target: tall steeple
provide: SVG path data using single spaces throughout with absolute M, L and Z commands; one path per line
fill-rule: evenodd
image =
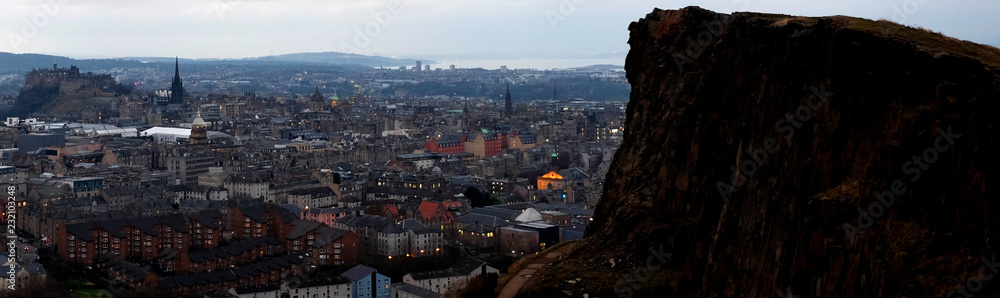
M 170 102 L 175 104 L 179 104 L 183 103 L 184 97 L 184 90 L 182 81 L 179 74 L 179 58 L 175 57 L 175 76 L 172 83 L 171 90 L 171 98 Z
M 557 101 L 558 100 L 557 93 L 556 82 L 553 81 L 553 101 Z
M 505 117 L 509 117 L 513 115 L 513 109 L 510 92 L 509 84 L 507 84 L 505 102 Z

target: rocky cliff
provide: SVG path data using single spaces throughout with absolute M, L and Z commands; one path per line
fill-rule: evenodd
M 720 14 L 693 7 L 672 11 L 657 10 L 629 26 L 631 50 L 626 61 L 627 76 L 632 86 L 623 144 L 615 157 L 592 225 L 572 252 L 543 270 L 521 291 L 521 296 L 574 296 L 763 297 L 777 294 L 807 297 L 993 296 L 1000 285 L 997 241 L 1000 228 L 998 114 L 1000 110 L 1000 49 L 958 40 L 918 28 L 841 16 L 812 18 L 754 13 Z

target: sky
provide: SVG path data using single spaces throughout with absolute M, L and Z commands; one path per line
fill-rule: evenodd
M 654 8 L 675 9 L 693 5 L 718 12 L 751 11 L 810 16 L 844 15 L 876 19 L 890 19 L 907 25 L 918 26 L 961 39 L 1000 47 L 1000 0 L 852 0 L 830 1 L 753 0 L 665 1 L 636 0 L 243 0 L 0 0 L 0 52 L 52 54 L 80 58 L 146 57 L 219 58 L 240 58 L 304 52 L 345 52 L 403 58 L 421 58 L 442 61 L 525 60 L 535 61 L 561 59 L 607 62 L 621 65 L 628 50 L 628 24 L 642 17 Z

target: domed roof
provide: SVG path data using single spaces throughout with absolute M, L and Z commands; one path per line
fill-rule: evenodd
M 200 111 L 198 111 L 198 112 L 195 119 L 193 120 L 192 125 L 192 126 L 197 125 L 205 126 L 207 124 L 201 116 Z

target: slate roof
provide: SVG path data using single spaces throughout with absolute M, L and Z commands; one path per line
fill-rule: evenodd
M 404 230 L 412 231 L 416 234 L 441 233 L 443 233 L 443 231 L 437 228 L 432 228 L 425 225 L 414 219 L 407 219 L 400 222 L 400 227 Z
M 155 236 L 159 234 L 154 226 L 159 225 L 166 225 L 172 228 L 172 230 L 183 233 L 188 233 L 187 220 L 183 215 L 177 214 L 171 214 L 169 215 L 151 216 L 132 218 L 121 218 L 85 221 L 85 222 L 66 225 L 66 231 L 86 242 L 94 241 L 90 235 L 90 231 L 98 229 L 106 231 L 112 236 L 119 238 L 124 238 L 128 236 L 124 231 L 124 227 L 134 227 L 139 229 L 147 235 Z M 221 217 L 221 213 L 217 210 L 211 210 L 192 214 L 191 218 L 211 218 L 214 216 Z M 211 228 L 219 228 L 213 219 L 202 223 Z M 125 215 L 116 213 L 107 213 L 111 216 Z
M 478 214 L 496 217 L 506 220 L 515 220 L 522 212 L 518 210 L 512 210 L 493 208 L 474 208 L 469 210 L 469 214 Z
M 319 222 L 297 219 L 292 222 L 293 227 L 286 237 L 288 239 L 295 239 L 300 237 L 311 231 L 312 231 L 325 224 Z
M 268 211 L 265 205 L 251 205 L 249 206 L 241 207 L 239 208 L 243 215 L 247 217 L 256 222 L 263 223 L 267 223 L 266 215 Z
M 276 257 L 252 264 L 225 270 L 209 272 L 196 273 L 172 277 L 165 277 L 159 281 L 159 288 L 167 290 L 181 286 L 186 287 L 198 286 L 213 283 L 219 283 L 223 281 L 232 281 L 242 278 L 252 277 L 267 274 L 272 271 L 287 268 L 301 264 L 305 261 L 305 253 L 297 253 Z
M 190 218 L 200 223 L 204 226 L 213 229 L 217 229 L 221 228 L 217 223 L 217 219 L 221 219 L 223 216 L 221 212 L 217 209 L 216 209 L 195 213 L 189 214 Z
M 318 234 L 312 246 L 315 247 L 320 247 L 325 246 L 334 241 L 346 235 L 349 231 L 341 229 L 334 228 L 323 225 L 316 230 Z
M 277 239 L 273 236 L 269 235 L 269 236 L 251 238 L 243 241 L 238 242 L 222 247 L 218 247 L 207 250 L 193 252 L 189 252 L 188 255 L 189 260 L 194 263 L 201 263 L 205 261 L 210 261 L 219 258 L 227 258 L 230 256 L 237 256 L 260 248 L 265 244 L 278 245 Z
M 144 280 L 150 272 L 149 272 L 147 268 L 140 267 L 139 265 L 126 261 L 118 256 L 109 252 L 106 252 L 100 256 L 97 263 L 110 268 L 134 282 L 138 282 Z
M 442 297 L 442 295 L 427 289 L 422 288 L 415 285 L 409 284 L 403 284 L 396 287 L 397 291 L 407 293 L 414 296 L 422 298 L 438 298 Z
M 473 258 L 464 258 L 447 269 L 422 272 L 413 272 L 408 274 L 415 280 L 422 280 L 471 275 L 479 270 L 487 262 Z
M 356 282 L 368 277 L 373 273 L 377 271 L 370 267 L 363 265 L 357 265 L 340 275 L 347 278 L 354 282 Z
M 276 284 L 265 284 L 263 285 L 257 285 L 241 286 L 234 289 L 237 294 L 241 294 L 256 293 L 265 292 L 280 291 L 280 285 Z

